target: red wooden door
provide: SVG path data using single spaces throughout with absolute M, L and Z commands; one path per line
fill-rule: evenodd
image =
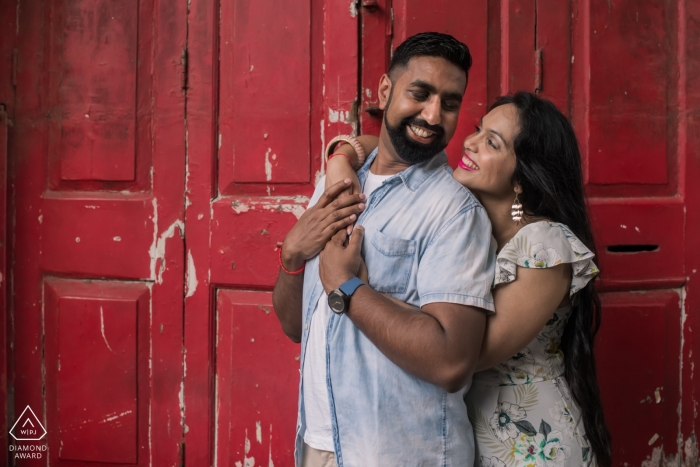
M 688 281 L 697 270 L 698 256 L 685 240 L 698 237 L 697 209 L 700 197 L 688 195 L 697 166 L 687 141 L 693 113 L 697 111 L 697 95 L 687 85 L 688 70 L 700 60 L 697 47 L 692 48 L 688 25 L 697 20 L 697 8 L 687 9 L 684 1 L 612 2 L 528 0 L 459 3 L 410 0 L 380 0 L 378 9 L 364 10 L 363 25 L 370 38 L 363 35 L 362 131 L 376 132 L 379 124 L 371 94 L 388 58 L 384 50 L 371 44 L 380 43 L 387 31 L 393 31 L 393 47 L 416 32 L 432 30 L 450 33 L 468 44 L 475 59 L 457 134 L 447 150 L 451 161 L 458 159 L 463 137 L 471 131 L 472 124 L 498 95 L 521 90 L 536 91 L 551 99 L 572 118 L 580 140 L 592 217 L 597 237 L 604 319 L 597 346 L 600 383 L 607 417 L 614 439 L 615 465 L 639 465 L 646 459 L 661 459 L 665 455 L 698 456 L 693 436 L 695 396 L 692 352 L 697 344 L 692 337 L 690 304 L 698 304 L 698 296 Z
M 177 465 L 182 457 L 183 417 L 182 393 L 183 373 L 182 339 L 184 256 L 184 97 L 181 80 L 181 60 L 185 46 L 186 2 L 83 0 L 21 1 L 16 8 L 15 69 L 16 98 L 10 150 L 13 240 L 11 277 L 13 296 L 11 311 L 13 364 L 11 376 L 13 418 L 30 405 L 48 431 L 46 437 L 36 444 L 49 445 L 41 459 L 16 461 L 18 465 Z
M 219 8 L 205 0 L 191 0 L 189 30 L 189 64 L 187 118 L 187 205 L 185 221 L 187 233 L 187 275 L 185 297 L 185 324 L 186 370 L 185 385 L 187 466 L 293 465 L 299 372 L 299 348 L 283 334 L 271 305 L 271 292 L 278 271 L 277 252 L 287 232 L 304 209 L 322 172 L 322 154 L 327 136 L 354 131 L 354 102 L 357 98 L 357 13 L 350 2 L 257 2 L 246 0 L 222 0 Z

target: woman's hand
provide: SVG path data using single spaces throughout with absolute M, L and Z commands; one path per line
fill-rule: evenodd
M 305 261 L 314 257 L 324 248 L 326 244 L 338 231 L 343 230 L 354 222 L 365 207 L 365 195 L 358 193 L 350 195 L 338 196 L 352 184 L 348 178 L 334 184 L 325 191 L 316 205 L 306 210 L 285 238 L 282 249 L 282 262 L 287 270 L 295 271 L 302 267 Z

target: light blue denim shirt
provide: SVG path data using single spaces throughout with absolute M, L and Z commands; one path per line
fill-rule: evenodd
M 493 313 L 494 307 L 490 288 L 494 278 L 495 256 L 491 240 L 491 225 L 484 209 L 469 191 L 454 179 L 445 154 L 441 153 L 430 161 L 415 165 L 388 179 L 371 194 L 357 222 L 365 227 L 363 254 L 369 273 L 369 284 L 373 289 L 418 307 L 435 302 L 447 302 L 475 306 Z M 393 363 L 376 348 L 346 315 L 332 315 L 328 323 L 326 352 L 328 393 L 338 467 L 411 466 L 472 466 L 474 461 L 474 440 L 463 397 L 469 386 L 453 394 L 413 376 Z M 306 264 L 303 293 L 303 322 L 301 360 L 302 371 L 312 315 L 323 292 L 319 274 L 319 260 L 316 256 Z M 296 445 L 296 465 L 300 465 L 305 427 L 302 379 L 300 390 Z M 357 174 L 363 184 L 371 163 L 378 153 L 375 149 Z M 320 180 L 310 204 L 314 205 L 324 190 L 324 181 Z

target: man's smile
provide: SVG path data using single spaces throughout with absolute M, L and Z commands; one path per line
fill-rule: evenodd
M 427 129 L 416 125 L 406 125 L 410 129 L 409 134 L 417 141 L 421 143 L 428 143 L 432 142 L 435 138 L 437 134 L 436 132 Z

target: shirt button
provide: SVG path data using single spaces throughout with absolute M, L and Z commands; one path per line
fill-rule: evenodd
M 304 327 L 305 330 L 308 330 L 309 327 L 308 324 L 305 324 Z

